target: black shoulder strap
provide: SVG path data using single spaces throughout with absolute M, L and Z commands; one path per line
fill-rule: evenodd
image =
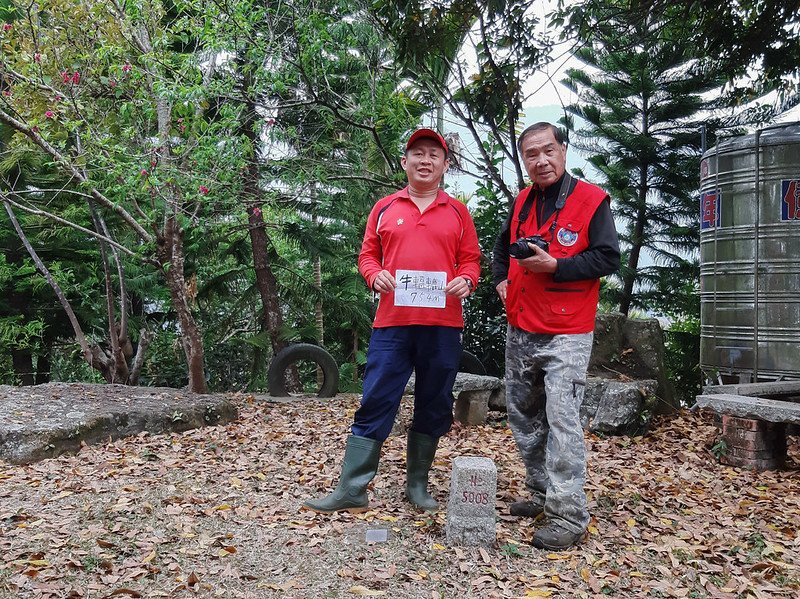
M 531 186 L 521 209 L 518 218 L 519 224 L 526 222 L 531 210 L 536 197 L 536 195 L 534 186 Z
M 568 196 L 574 188 L 573 181 L 573 177 L 569 173 L 565 171 L 557 200 L 554 208 L 559 211 L 564 207 Z

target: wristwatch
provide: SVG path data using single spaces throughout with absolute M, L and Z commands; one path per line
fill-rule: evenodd
M 474 287 L 474 286 L 471 280 L 465 277 L 463 277 L 466 282 L 468 288 L 470 293 L 473 291 Z

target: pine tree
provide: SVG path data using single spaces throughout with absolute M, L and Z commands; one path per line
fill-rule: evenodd
M 631 20 L 618 2 L 613 2 L 583 13 L 584 23 L 578 32 L 585 44 L 576 54 L 585 68 L 569 70 L 564 83 L 578 94 L 579 101 L 568 107 L 572 145 L 589 153 L 589 163 L 601 174 L 598 182 L 611 194 L 612 206 L 618 225 L 623 256 L 620 287 L 608 290 L 624 315 L 636 307 L 660 313 L 696 314 L 699 308 L 696 292 L 698 277 L 697 249 L 699 241 L 696 195 L 701 147 L 701 125 L 705 124 L 713 131 L 717 126 L 706 111 L 712 107 L 703 95 L 722 85 L 703 65 L 685 32 L 692 22 L 674 20 L 670 14 L 650 14 L 642 19 Z

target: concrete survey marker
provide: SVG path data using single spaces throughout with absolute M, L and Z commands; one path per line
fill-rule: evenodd
M 446 531 L 447 542 L 451 545 L 474 546 L 484 546 L 494 544 L 496 537 L 496 503 L 497 471 L 494 462 L 488 458 L 469 456 L 462 456 L 454 458 L 447 512 Z

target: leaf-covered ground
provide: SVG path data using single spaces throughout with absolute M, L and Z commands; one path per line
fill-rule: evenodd
M 507 517 L 507 503 L 522 495 L 522 471 L 510 433 L 502 419 L 483 427 L 455 428 L 442 440 L 432 476 L 433 493 L 446 504 L 451 460 L 456 455 L 490 456 L 498 466 L 498 520 L 495 547 L 447 547 L 444 535 L 445 511 L 427 515 L 416 512 L 403 499 L 405 438 L 397 434 L 385 443 L 381 467 L 370 492 L 374 509 L 362 515 L 321 516 L 298 510 L 303 498 L 324 493 L 335 482 L 350 420 L 359 400 L 351 395 L 324 402 L 312 399 L 270 404 L 239 396 L 240 418 L 236 423 L 168 436 L 140 436 L 100 446 L 84 447 L 79 454 L 20 467 L 2 464 L 0 478 L 0 597 L 290 597 L 304 598 L 382 596 L 394 598 L 529 597 L 796 597 L 800 595 L 800 447 L 792 437 L 787 471 L 755 473 L 718 464 L 709 450 L 718 435 L 712 415 L 684 413 L 657 421 L 652 432 L 641 439 L 587 437 L 590 459 L 589 497 L 593 518 L 585 544 L 559 554 L 536 550 L 528 544 L 538 522 Z M 389 529 L 388 542 L 366 543 L 367 530 Z

